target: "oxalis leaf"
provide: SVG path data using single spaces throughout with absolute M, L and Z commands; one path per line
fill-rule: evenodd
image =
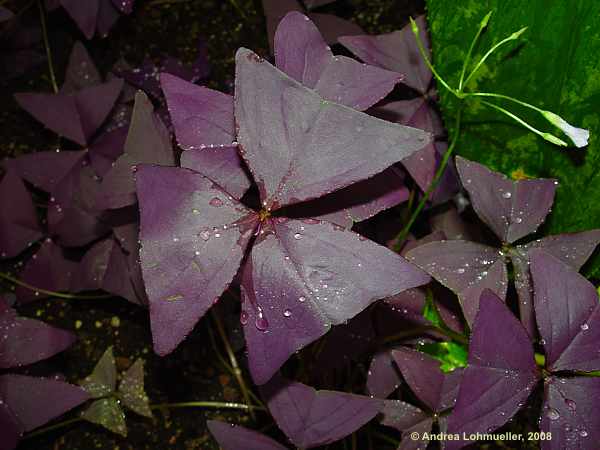
M 487 12 L 494 10 L 494 16 L 475 53 L 473 61 L 477 61 L 490 46 L 524 26 L 528 26 L 527 39 L 510 57 L 492 55 L 466 89 L 506 94 L 555 112 L 578 126 L 590 129 L 592 139 L 586 150 L 565 150 L 556 147 L 523 130 L 495 112 L 470 102 L 464 114 L 464 126 L 457 148 L 461 154 L 485 164 L 491 168 L 514 176 L 553 177 L 560 181 L 553 212 L 547 223 L 547 231 L 551 233 L 573 232 L 592 228 L 600 222 L 600 204 L 597 200 L 600 190 L 600 145 L 594 136 L 600 131 L 600 121 L 595 107 L 600 89 L 600 64 L 597 57 L 600 47 L 600 3 L 582 0 L 569 2 L 533 0 L 525 4 L 516 0 L 480 2 L 457 2 L 446 0 L 428 0 L 429 19 L 433 48 L 434 64 L 443 78 L 456 87 L 462 63 L 479 23 Z M 457 104 L 452 94 L 444 90 L 441 94 L 441 107 L 447 123 L 452 123 Z M 552 131 L 544 119 L 529 112 L 518 110 L 519 114 L 539 128 Z M 589 273 L 598 276 L 600 272 L 600 257 L 596 257 L 589 267 Z

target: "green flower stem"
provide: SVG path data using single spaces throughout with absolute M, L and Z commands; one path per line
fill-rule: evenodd
M 475 66 L 471 73 L 469 75 L 464 82 L 463 85 L 467 85 L 469 81 L 475 74 L 487 59 L 490 55 L 503 45 L 519 38 L 521 34 L 527 30 L 527 27 L 524 27 L 496 44 L 487 52 Z
M 110 294 L 96 295 L 80 295 L 57 292 L 35 287 L 29 284 L 19 280 L 6 273 L 0 272 L 0 279 L 3 279 L 12 283 L 33 291 L 37 292 L 53 297 L 61 298 L 66 299 L 102 299 L 111 298 L 115 296 Z
M 547 141 L 559 146 L 568 146 L 568 144 L 562 140 L 551 134 L 546 132 L 542 132 L 529 124 L 522 119 L 517 116 L 509 111 L 499 106 L 492 103 L 485 101 L 480 102 L 489 107 L 497 110 L 511 118 L 527 129 L 534 133 L 538 135 Z
M 247 405 L 251 405 L 248 386 L 247 388 L 243 375 L 229 341 L 218 312 L 213 308 L 211 312 L 212 317 L 222 341 L 228 355 L 233 372 L 242 393 L 243 398 Z M 249 413 L 252 419 L 255 420 L 254 412 L 250 408 Z
M 40 14 L 40 18 L 42 30 L 43 39 L 48 62 L 48 66 L 51 84 L 53 89 L 54 93 L 58 93 L 59 90 L 54 70 L 53 63 L 51 48 L 50 48 L 47 30 L 46 19 L 46 15 L 42 0 L 38 0 L 38 5 Z
M 417 24 L 412 17 L 410 17 L 411 27 L 413 33 L 415 37 L 418 48 L 421 56 L 425 62 L 428 67 L 431 71 L 436 79 L 448 90 L 456 96 L 458 96 L 456 91 L 451 87 L 448 84 L 438 73 L 430 61 L 425 50 L 422 42 L 419 35 L 419 29 Z
M 494 11 L 490 11 L 483 19 L 480 24 L 479 28 L 471 44 L 467 54 L 463 63 L 459 82 L 458 91 L 461 92 L 463 88 L 464 82 L 464 78 L 466 74 L 466 70 L 470 60 L 473 51 L 475 46 L 478 41 L 481 34 L 486 27 L 493 12 Z
M 232 5 L 237 11 L 244 20 L 248 20 L 248 18 L 244 11 L 239 4 L 237 0 L 229 0 Z
M 537 366 L 541 368 L 544 368 L 546 363 L 544 354 L 539 353 L 535 353 L 534 356 L 536 363 Z
M 150 405 L 151 410 L 171 409 L 192 408 L 225 409 L 248 411 L 266 411 L 266 407 L 230 402 L 202 401 L 191 401 L 189 402 L 165 403 Z M 22 439 L 29 439 L 53 431 L 64 428 L 75 423 L 83 421 L 85 420 L 81 417 L 75 417 L 45 427 L 39 428 L 25 435 Z
M 540 108 L 512 97 L 506 95 L 493 93 L 481 92 L 474 92 L 472 93 L 463 93 L 462 96 L 463 98 L 470 97 L 490 97 L 502 99 L 510 101 L 531 109 L 542 114 L 546 112 Z
M 456 116 L 454 134 L 451 142 L 443 157 L 429 186 L 413 212 L 409 220 L 397 236 L 396 236 L 393 247 L 394 251 L 400 251 L 411 228 L 418 216 L 425 206 L 430 196 L 437 187 L 443 175 L 450 158 L 456 146 L 460 132 L 462 113 L 462 109 L 459 105 L 459 109 Z

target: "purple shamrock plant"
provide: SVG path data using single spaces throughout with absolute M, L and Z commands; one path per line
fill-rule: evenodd
M 491 171 L 482 165 L 457 156 L 457 166 L 463 185 L 469 194 L 474 210 L 500 241 L 500 248 L 459 239 L 438 241 L 425 244 L 408 252 L 406 257 L 427 272 L 435 279 L 458 295 L 460 303 L 468 323 L 472 324 L 479 308 L 479 299 L 483 290 L 490 289 L 501 298 L 505 299 L 508 286 L 507 262 L 511 261 L 515 271 L 515 283 L 519 297 L 519 306 L 521 319 L 529 333 L 535 335 L 535 320 L 533 312 L 531 279 L 529 271 L 529 255 L 531 251 L 542 248 L 578 270 L 590 256 L 600 240 L 600 230 L 591 230 L 578 233 L 549 236 L 528 243 L 514 244 L 519 240 L 536 231 L 550 211 L 557 182 L 550 179 L 529 179 L 511 180 L 502 174 Z
M 40 378 L 19 374 L 3 373 L 0 377 L 0 448 L 8 450 L 14 449 L 23 434 L 41 426 L 84 402 L 89 398 L 86 392 L 79 387 L 67 383 L 57 378 Z M 75 336 L 68 332 L 49 326 L 42 322 L 18 316 L 15 310 L 11 308 L 5 300 L 0 297 L 0 369 L 14 369 L 41 361 L 65 350 L 75 342 Z
M 600 305 L 596 288 L 568 264 L 543 249 L 537 249 L 530 252 L 531 272 L 535 290 L 534 301 L 537 323 L 545 355 L 535 355 L 528 333 L 496 294 L 487 289 L 482 293 L 480 308 L 474 323 L 469 352 L 469 364 L 465 371 L 455 407 L 448 421 L 448 433 L 457 434 L 463 438 L 472 434 L 489 432 L 503 425 L 524 405 L 538 381 L 543 380 L 544 398 L 539 428 L 545 437 L 540 440 L 542 449 L 592 449 L 600 440 L 600 380 L 597 376 L 600 365 L 598 334 L 600 323 Z M 468 444 L 464 439 L 447 444 L 449 449 L 460 448 Z
M 155 350 L 161 355 L 171 352 L 229 285 L 243 260 L 247 248 L 252 248 L 242 269 L 242 321 L 248 346 L 250 370 L 256 383 L 264 384 L 293 353 L 324 334 L 331 325 L 344 323 L 374 301 L 426 283 L 429 278 L 397 255 L 334 223 L 312 218 L 301 220 L 287 217 L 288 206 L 325 195 L 374 175 L 426 145 L 431 137 L 423 131 L 386 122 L 324 99 L 315 91 L 305 87 L 249 50 L 241 49 L 236 56 L 236 87 L 234 109 L 239 151 L 259 188 L 262 209 L 258 211 L 248 209 L 217 183 L 199 173 L 181 168 L 139 166 L 137 172 L 137 191 L 141 213 L 142 269 L 149 300 Z M 370 157 L 363 157 L 367 147 Z M 370 276 L 362 276 L 368 268 Z

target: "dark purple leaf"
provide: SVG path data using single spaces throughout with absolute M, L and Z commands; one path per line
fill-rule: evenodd
M 71 94 L 86 88 L 101 84 L 102 80 L 101 76 L 85 47 L 81 42 L 77 41 L 74 45 L 70 55 L 69 60 L 65 74 L 65 80 L 61 90 L 63 93 Z
M 475 320 L 470 341 L 468 365 L 464 372 L 455 407 L 448 420 L 448 433 L 484 433 L 492 431 L 505 424 L 522 407 L 540 376 L 535 363 L 533 349 L 526 331 L 517 319 L 500 299 L 491 290 L 486 290 L 481 294 L 480 307 Z M 470 442 L 462 440 L 447 442 L 446 449 L 462 448 Z
M 82 388 L 54 379 L 37 378 L 13 374 L 0 375 L 0 398 L 10 409 L 22 424 L 25 431 L 30 431 L 61 415 L 89 399 L 88 395 Z
M 237 146 L 226 146 L 220 147 L 188 150 L 182 153 L 181 158 L 181 167 L 187 168 L 198 172 L 214 181 L 235 198 L 239 200 L 250 187 L 251 182 L 243 166 L 243 163 L 239 155 Z
M 255 223 L 252 212 L 233 199 L 210 180 L 199 174 L 186 169 L 149 166 L 140 166 L 137 172 L 137 185 L 141 218 L 141 264 L 149 300 L 154 346 L 157 353 L 164 355 L 173 350 L 192 329 L 195 324 L 227 287 L 236 274 L 252 232 L 242 225 L 235 224 L 244 218 Z
M 76 339 L 74 335 L 66 331 L 52 327 L 40 321 L 16 316 L 14 310 L 10 309 L 0 312 L 0 368 L 8 368 L 31 364 L 50 357 L 64 350 L 73 344 Z
M 580 450 L 596 448 L 597 444 L 600 440 L 600 429 L 598 425 L 598 417 L 600 417 L 600 378 L 582 377 L 565 378 L 549 377 L 545 383 L 545 400 L 540 425 L 541 432 L 551 433 L 551 439 L 541 441 L 541 450 Z
M 85 2 L 78 0 L 60 0 L 60 3 L 67 12 L 76 23 L 87 39 L 91 39 L 95 32 L 98 13 L 100 7 L 100 3 L 104 0 L 89 0 Z
M 446 205 L 444 209 L 441 209 L 432 213 L 429 220 L 432 231 L 438 231 L 443 232 L 447 239 L 451 240 L 458 239 L 462 240 L 479 241 L 479 230 L 462 218 L 457 208 L 452 205 Z
M 254 245 L 244 273 L 242 288 L 244 303 L 243 320 L 250 368 L 255 382 L 259 384 L 266 382 L 293 353 L 324 334 L 330 326 L 343 323 L 357 314 L 374 301 L 426 283 L 429 277 L 391 251 L 336 225 L 311 219 L 302 221 L 279 218 L 271 221 L 270 227 L 265 227 Z M 366 268 L 371 269 L 368 277 L 364 276 Z M 372 266 L 377 260 L 377 267 Z
M 300 85 L 249 50 L 240 49 L 236 57 L 236 81 L 235 114 L 239 128 L 238 139 L 243 150 L 242 154 L 256 178 L 264 205 L 270 208 L 318 197 L 374 175 L 426 145 L 432 139 L 428 133 L 379 120 L 337 104 L 323 100 L 317 93 Z M 368 158 L 365 162 L 365 150 L 368 149 Z
M 124 14 L 129 14 L 133 11 L 133 7 L 135 0 L 112 0 L 112 1 L 114 5 L 118 10 Z
M 331 222 L 349 229 L 356 223 L 367 219 L 382 211 L 393 207 L 407 200 L 410 194 L 404 183 L 404 177 L 401 171 L 394 167 L 391 167 L 371 178 L 351 185 L 319 198 L 295 205 L 290 212 L 295 217 L 311 217 Z
M 403 437 L 398 450 L 418 450 L 427 446 L 428 440 L 413 439 L 410 434 L 416 432 L 422 437 L 426 433 L 431 432 L 433 420 L 428 414 L 413 405 L 397 400 L 386 400 L 384 403 L 382 424 L 396 429 L 402 432 Z
M 484 166 L 457 156 L 456 163 L 459 174 L 465 188 L 468 192 L 474 209 L 478 215 L 494 232 L 504 242 L 511 243 L 525 236 L 534 232 L 545 219 L 551 208 L 557 183 L 555 180 L 549 179 L 520 180 L 514 181 L 500 173 L 491 171 Z
M 359 25 L 331 14 L 313 13 L 308 13 L 310 18 L 321 32 L 324 39 L 328 45 L 332 45 L 336 44 L 341 36 L 351 36 L 364 34 L 364 30 Z
M 404 83 L 423 94 L 427 92 L 432 77 L 431 73 L 420 54 L 413 34 L 410 25 L 406 25 L 402 30 L 375 36 L 364 35 L 360 36 L 346 36 L 339 38 L 339 42 L 347 48 L 366 63 L 404 74 L 405 78 Z M 429 47 L 425 17 L 420 15 L 416 20 L 420 30 L 420 38 L 427 50 Z
M 383 408 L 383 401 L 376 399 L 342 392 L 328 391 L 318 391 L 306 385 L 276 377 L 263 387 L 262 392 L 267 402 L 268 408 L 278 425 L 295 445 L 302 448 L 310 448 L 331 443 L 343 438 L 352 433 L 372 419 Z
M 97 34 L 101 37 L 106 37 L 109 31 L 114 25 L 120 16 L 119 10 L 114 6 L 111 0 L 99 0 L 101 1 L 98 13 L 97 20 Z
M 287 450 L 285 447 L 268 437 L 258 432 L 246 428 L 242 426 L 212 420 L 208 420 L 207 425 L 211 433 L 223 450 Z
M 390 351 L 382 351 L 375 354 L 371 362 L 367 375 L 367 379 L 366 386 L 368 394 L 375 397 L 385 399 L 400 386 L 401 380 L 398 372 L 394 365 Z
M 552 371 L 567 370 L 576 370 L 587 371 L 600 370 L 600 352 L 598 352 L 598 344 L 600 337 L 600 310 L 597 291 L 593 285 L 571 267 L 542 250 L 530 251 L 531 273 L 535 289 L 534 300 L 537 323 L 545 350 L 547 367 Z
M 77 261 L 70 258 L 68 253 L 50 239 L 46 239 L 41 245 L 39 249 L 25 265 L 19 275 L 19 279 L 24 282 L 41 289 L 57 292 L 70 290 L 72 277 L 77 268 Z M 47 296 L 46 294 L 19 286 L 16 287 L 16 294 L 20 303 L 30 302 Z
M 103 205 L 110 209 L 119 208 L 130 205 L 136 202 L 134 174 L 138 164 L 174 165 L 174 157 L 168 132 L 160 120 L 154 115 L 152 105 L 147 96 L 140 91 L 136 95 L 135 105 L 132 118 L 126 141 L 123 155 L 118 158 L 113 168 L 103 177 L 102 184 L 105 190 Z
M 112 167 L 113 163 L 123 154 L 127 133 L 127 127 L 123 126 L 104 133 L 97 138 L 89 147 L 89 154 L 90 162 L 94 171 L 99 177 L 103 177 Z
M 421 96 L 414 99 L 390 102 L 373 108 L 372 112 L 375 116 L 386 120 L 421 129 L 431 132 L 434 136 L 438 138 L 442 137 L 445 133 L 444 127 L 438 112 L 434 108 L 430 100 Z
M 404 378 L 415 395 L 429 408 L 435 413 L 439 413 L 454 406 L 460 383 L 463 371 L 460 368 L 448 373 L 442 372 L 440 368 L 440 362 L 430 356 L 412 349 L 400 347 L 392 351 L 392 355 Z
M 119 398 L 123 405 L 129 409 L 145 417 L 152 418 L 152 413 L 149 405 L 149 401 L 144 388 L 144 361 L 138 358 L 123 375 L 118 390 Z
M 105 83 L 85 88 L 72 95 L 63 93 L 54 94 L 34 93 L 18 93 L 14 95 L 19 105 L 49 129 L 83 146 L 87 144 L 88 140 L 102 124 L 112 109 L 118 96 L 121 91 L 123 83 L 121 79 L 114 79 Z
M 0 183 L 0 259 L 16 257 L 23 250 L 42 237 L 42 233 L 31 197 L 22 181 L 17 175 L 14 170 L 8 170 L 5 174 Z
M 334 56 L 322 37 L 314 23 L 306 16 L 298 12 L 289 12 L 279 24 L 275 36 L 275 56 L 276 66 L 292 78 L 309 88 L 316 90 L 324 99 L 343 104 L 359 110 L 365 110 L 386 96 L 402 78 L 400 74 L 372 66 L 365 65 L 345 56 Z
M 0 405 L 0 450 L 14 450 L 16 447 L 20 437 L 24 432 L 23 427 L 15 415 L 3 401 Z
M 497 249 L 468 241 L 457 240 L 433 242 L 420 246 L 407 253 L 407 258 L 428 273 L 439 282 L 457 294 L 468 323 L 472 324 L 479 307 L 479 299 L 484 289 L 490 289 L 503 299 L 506 295 L 508 280 L 506 265 L 503 257 Z
M 304 5 L 309 9 L 316 8 L 333 2 L 336 0 L 304 0 Z
M 164 72 L 161 76 L 161 85 L 168 105 L 169 111 L 174 128 L 178 144 L 185 150 L 196 149 L 213 146 L 230 146 L 235 139 L 234 134 L 233 100 L 231 96 L 202 86 L 198 86 Z

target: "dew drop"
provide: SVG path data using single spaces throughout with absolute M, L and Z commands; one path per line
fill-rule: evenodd
M 589 329 L 589 325 L 585 323 L 581 325 L 580 328 L 583 331 L 587 331 Z
M 298 299 L 299 302 L 301 303 L 305 302 L 306 298 L 304 296 L 300 296 Z
M 302 235 L 299 233 L 295 233 L 294 235 L 294 239 L 298 240 L 302 238 Z
M 283 313 L 283 315 L 287 318 L 291 317 L 292 315 L 292 311 L 289 309 L 285 309 Z
M 210 236 L 210 232 L 207 228 L 199 233 L 199 236 L 202 240 L 207 241 L 209 240 Z
M 502 197 L 506 199 L 510 199 L 512 195 L 511 192 L 504 192 L 502 195 Z
M 559 419 L 560 418 L 560 414 L 557 410 L 553 408 L 549 408 L 546 414 L 549 419 L 554 421 Z
M 565 403 L 568 408 L 572 411 L 575 411 L 577 407 L 576 402 L 573 400 L 569 399 L 565 399 Z
M 196 215 L 200 214 L 200 210 L 196 209 L 198 208 L 193 208 L 195 209 L 192 209 L 192 213 L 195 215 Z
M 585 430 L 580 430 L 579 433 L 580 436 L 585 438 L 586 437 L 588 436 L 588 432 Z
M 264 332 L 267 331 L 269 324 L 267 320 L 264 316 L 259 306 L 259 308 L 258 315 L 255 322 L 255 327 L 256 325 L 257 330 Z
M 240 316 L 240 322 L 242 325 L 246 325 L 248 322 L 249 315 L 248 315 L 247 311 L 243 310 L 242 309 Z
M 209 205 L 213 206 L 214 207 L 219 207 L 223 206 L 223 202 L 220 198 L 216 197 L 214 197 L 209 201 Z
M 522 222 L 523 219 L 520 217 L 516 217 L 514 220 L 514 222 L 518 224 Z

